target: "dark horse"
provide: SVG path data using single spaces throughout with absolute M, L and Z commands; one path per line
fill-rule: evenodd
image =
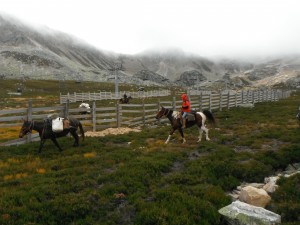
M 132 100 L 132 97 L 130 96 L 129 97 L 123 98 L 122 97 L 119 101 L 119 103 L 124 104 L 128 104 L 131 98 Z
M 197 124 L 199 130 L 199 134 L 198 141 L 196 142 L 200 142 L 202 138 L 202 136 L 203 130 L 206 134 L 206 140 L 210 140 L 208 136 L 208 130 L 205 126 L 205 123 L 206 119 L 207 119 L 214 124 L 215 120 L 211 112 L 207 110 L 205 110 L 202 112 L 189 113 L 188 118 L 187 116 L 186 128 L 192 127 L 193 125 Z M 164 116 L 168 118 L 170 121 L 172 126 L 172 130 L 171 130 L 167 139 L 164 144 L 168 143 L 170 139 L 172 134 L 178 129 L 180 133 L 184 143 L 186 142 L 183 131 L 181 119 L 181 112 L 176 111 L 162 107 L 161 107 L 159 111 L 156 116 L 156 119 L 159 119 Z
M 62 131 L 57 133 L 52 131 L 52 127 L 51 120 L 47 119 L 43 121 L 24 121 L 24 122 L 21 129 L 19 133 L 19 138 L 23 138 L 26 134 L 31 133 L 33 129 L 39 133 L 40 140 L 41 138 L 40 145 L 38 151 L 39 154 L 46 140 L 47 139 L 51 139 L 60 151 L 62 151 L 62 149 L 59 145 L 56 139 L 57 138 L 65 136 L 69 133 L 73 136 L 75 140 L 73 146 L 78 146 L 79 144 L 79 137 L 77 133 L 77 131 L 78 127 L 79 127 L 82 138 L 84 141 L 84 132 L 81 122 L 74 118 L 70 118 L 68 119 L 69 123 L 69 128 L 65 129 Z

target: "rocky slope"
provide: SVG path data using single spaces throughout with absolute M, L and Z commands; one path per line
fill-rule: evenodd
M 14 18 L 6 16 L 0 15 L 0 78 L 46 79 L 69 80 L 112 81 L 117 72 L 120 82 L 142 84 L 192 86 L 196 87 L 211 82 L 208 84 L 220 84 L 220 81 L 230 87 L 257 86 L 270 86 L 279 85 L 283 83 L 288 85 L 297 86 L 299 82 L 300 60 L 300 56 L 287 57 L 256 63 L 243 62 L 230 60 L 224 60 L 214 61 L 195 55 L 189 54 L 177 49 L 170 49 L 158 51 L 150 51 L 135 55 L 120 55 L 100 50 L 76 38 L 64 33 L 54 31 L 47 28 L 34 28 L 26 25 Z

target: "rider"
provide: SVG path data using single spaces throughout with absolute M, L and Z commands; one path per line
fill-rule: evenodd
M 186 119 L 187 115 L 190 111 L 190 101 L 188 100 L 188 96 L 186 94 L 182 94 L 182 96 L 181 97 L 183 102 L 182 103 L 182 111 L 183 113 L 182 118 L 183 128 L 186 128 Z
M 127 98 L 127 96 L 125 92 L 123 96 L 124 98 L 125 101 Z

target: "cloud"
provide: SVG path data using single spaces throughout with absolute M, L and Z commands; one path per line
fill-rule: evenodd
M 179 0 L 102 0 L 98 1 L 90 0 L 81 1 L 71 0 L 1 0 L 1 10 L 14 15 L 28 22 L 41 24 L 76 36 L 99 48 L 122 53 L 134 54 L 151 48 L 170 47 L 176 47 L 187 51 L 205 56 L 224 55 L 224 56 L 257 55 L 300 53 L 299 32 L 300 23 L 299 4 L 297 0 Z

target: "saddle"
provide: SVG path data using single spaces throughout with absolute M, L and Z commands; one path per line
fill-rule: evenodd
M 187 121 L 195 121 L 195 117 L 196 111 L 192 110 L 191 109 L 190 113 L 187 113 L 187 118 L 186 116 Z M 181 115 L 182 117 L 182 114 Z

